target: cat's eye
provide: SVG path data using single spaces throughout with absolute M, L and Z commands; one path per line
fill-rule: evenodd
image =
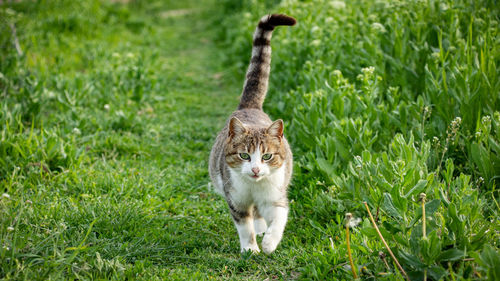
M 246 153 L 240 153 L 239 155 L 241 159 L 246 160 L 250 160 L 250 155 Z
M 262 156 L 262 160 L 267 161 L 271 159 L 273 155 L 271 154 L 265 154 Z

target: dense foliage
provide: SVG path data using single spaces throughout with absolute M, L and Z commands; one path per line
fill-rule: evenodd
M 392 265 L 387 268 L 379 257 L 379 251 L 386 251 L 368 220 L 367 212 L 362 204 L 365 200 L 376 214 L 381 231 L 412 280 L 433 279 L 480 278 L 499 279 L 500 273 L 495 265 L 499 260 L 499 193 L 497 189 L 500 179 L 500 66 L 499 8 L 494 1 L 326 1 L 322 0 L 304 1 L 284 0 L 277 4 L 247 0 L 240 7 L 225 6 L 235 9 L 219 36 L 229 50 L 228 62 L 243 72 L 247 61 L 252 29 L 264 11 L 282 12 L 297 17 L 298 25 L 293 28 L 277 30 L 273 40 L 273 63 L 269 93 L 266 105 L 274 117 L 288 120 L 287 135 L 292 141 L 298 163 L 296 180 L 291 193 L 296 202 L 294 216 L 306 216 L 324 243 L 302 269 L 303 276 L 322 279 L 333 275 L 337 279 L 349 278 L 352 272 L 341 265 L 347 262 L 346 245 L 342 232 L 344 214 L 350 212 L 363 219 L 352 238 L 354 260 L 358 264 L 362 278 L 377 278 L 398 272 Z M 426 193 L 426 234 L 422 233 L 422 207 L 418 196 L 422 193 Z M 336 237 L 330 249 L 329 237 Z

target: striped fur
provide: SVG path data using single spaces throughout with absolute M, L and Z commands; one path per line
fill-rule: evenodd
M 296 20 L 285 15 L 270 15 L 262 18 L 259 23 L 254 35 L 252 56 L 238 110 L 232 113 L 225 126 L 219 133 L 210 153 L 209 166 L 209 173 L 217 192 L 224 196 L 239 235 L 241 251 L 260 252 L 256 238 L 256 234 L 265 232 L 262 242 L 262 248 L 264 252 L 269 253 L 275 250 L 282 237 L 288 214 L 287 188 L 291 179 L 293 164 L 293 158 L 291 150 L 287 141 L 283 134 L 283 120 L 272 121 L 262 110 L 262 105 L 265 98 L 270 68 L 270 59 L 271 51 L 270 42 L 272 30 L 279 25 L 294 25 Z
M 285 25 L 293 25 L 296 23 L 295 19 L 285 15 L 279 14 L 265 15 L 260 21 L 253 36 L 253 43 L 252 54 L 243 89 L 242 95 L 238 109 L 253 108 L 262 110 L 262 106 L 267 92 L 270 69 L 271 57 L 271 50 L 270 41 L 272 36 L 272 32 L 276 26 Z

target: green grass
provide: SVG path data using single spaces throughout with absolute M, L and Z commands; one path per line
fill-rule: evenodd
M 12 14 L 10 21 L 15 23 L 25 57 L 19 58 L 10 45 L 9 29 L 5 30 L 2 87 L 0 190 L 11 197 L 0 199 L 0 277 L 7 279 L 121 279 L 125 278 L 154 279 L 182 279 L 245 277 L 258 278 L 279 274 L 286 260 L 263 256 L 247 259 L 240 258 L 237 236 L 223 199 L 208 190 L 207 158 L 214 136 L 237 102 L 240 83 L 218 61 L 219 51 L 212 42 L 211 31 L 199 15 L 202 11 L 192 3 L 181 6 L 158 2 L 144 6 L 88 2 L 78 4 L 69 1 L 56 4 L 13 4 L 7 9 L 2 6 L 2 14 Z M 166 10 L 193 9 L 188 15 L 161 17 Z M 275 264 L 274 270 L 266 267 L 268 263 Z
M 402 280 L 388 256 L 389 269 L 377 254 L 386 251 L 368 220 L 363 201 L 367 201 L 385 238 L 412 280 L 464 280 L 495 280 L 498 276 L 500 229 L 499 218 L 500 132 L 498 9 L 491 0 L 473 6 L 465 1 L 352 1 L 343 5 L 338 1 L 158 1 L 23 1 L 0 5 L 0 195 L 0 242 L 0 279 L 141 279 L 145 280 L 228 279 L 246 280 L 283 279 L 352 279 L 346 252 L 344 217 L 348 211 L 363 220 L 350 234 L 353 258 L 362 280 Z M 297 27 L 277 29 L 273 41 L 273 63 L 270 92 L 265 107 L 272 117 L 286 119 L 286 136 L 291 140 L 296 160 L 295 175 L 290 191 L 291 213 L 282 243 L 273 255 L 240 255 L 237 234 L 223 199 L 208 189 L 207 159 L 214 137 L 231 111 L 236 107 L 250 53 L 251 35 L 262 12 L 285 12 L 298 18 Z M 426 192 L 426 239 L 422 232 L 422 209 L 417 194 Z M 22 55 L 13 47 L 12 24 L 16 29 Z

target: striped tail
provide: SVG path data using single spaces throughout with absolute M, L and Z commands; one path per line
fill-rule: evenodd
M 241 99 L 238 109 L 252 108 L 262 110 L 262 106 L 267 92 L 270 69 L 271 57 L 271 50 L 270 41 L 272 36 L 272 32 L 276 26 L 284 25 L 291 26 L 295 24 L 296 20 L 293 18 L 283 14 L 273 14 L 264 16 L 260 21 L 253 36 L 253 44 L 251 60 L 247 72 Z

